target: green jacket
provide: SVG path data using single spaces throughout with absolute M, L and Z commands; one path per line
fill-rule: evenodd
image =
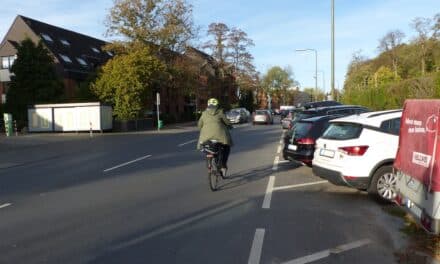
M 218 109 L 206 109 L 202 114 L 198 122 L 198 128 L 200 129 L 200 133 L 199 140 L 197 146 L 200 150 L 200 144 L 208 140 L 216 140 L 221 143 L 232 146 L 233 144 L 229 131 L 229 127 L 232 127 L 229 121 L 226 117 L 222 109 L 216 108 Z

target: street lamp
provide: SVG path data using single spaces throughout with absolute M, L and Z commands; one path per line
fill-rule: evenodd
M 314 75 L 315 81 L 315 101 L 317 101 L 317 92 L 318 94 L 317 85 L 317 51 L 316 49 L 312 49 L 309 48 L 305 49 L 296 49 L 295 51 L 299 52 L 303 52 L 312 51 L 315 53 L 315 77 Z

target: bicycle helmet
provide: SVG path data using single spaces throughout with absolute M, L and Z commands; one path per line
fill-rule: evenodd
M 217 99 L 214 98 L 210 98 L 208 101 L 208 107 L 217 107 L 219 103 Z

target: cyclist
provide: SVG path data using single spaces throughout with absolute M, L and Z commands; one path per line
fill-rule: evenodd
M 215 140 L 222 145 L 220 147 L 219 157 L 222 171 L 223 175 L 225 175 L 227 168 L 227 163 L 230 151 L 230 147 L 233 145 L 229 130 L 232 126 L 221 108 L 219 108 L 219 103 L 216 98 L 209 99 L 207 104 L 207 108 L 202 114 L 198 122 L 198 127 L 200 130 L 198 149 L 200 149 L 201 144 L 209 140 Z

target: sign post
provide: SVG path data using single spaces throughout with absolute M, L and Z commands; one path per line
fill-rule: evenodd
M 159 111 L 160 105 L 160 94 L 158 93 L 156 93 L 156 99 L 157 115 L 157 127 L 159 132 L 162 127 L 162 125 L 163 125 L 161 120 L 160 119 L 160 115 Z

